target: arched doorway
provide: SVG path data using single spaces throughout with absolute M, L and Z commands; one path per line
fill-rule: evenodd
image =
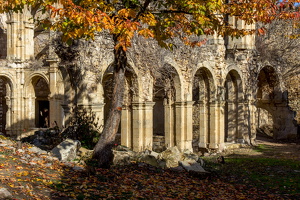
M 224 141 L 233 143 L 237 142 L 241 142 L 242 138 L 243 140 L 243 134 L 242 136 L 244 124 L 243 115 L 244 115 L 243 110 L 243 102 L 242 83 L 241 79 L 237 71 L 233 70 L 232 70 L 227 74 L 225 84 L 225 105 L 224 112 L 225 122 L 224 126 L 225 130 L 225 136 Z
M 214 96 L 215 88 L 212 73 L 206 68 L 199 68 L 195 74 L 193 82 L 193 99 L 194 103 L 193 108 L 193 151 L 199 151 L 199 148 L 209 148 L 209 146 L 212 134 L 214 134 L 211 128 L 212 120 L 211 112 L 212 110 L 212 103 L 214 100 Z
M 7 134 L 6 133 L 8 126 L 8 120 L 9 122 L 8 115 L 9 114 L 8 111 L 9 107 L 8 104 L 9 104 L 8 102 L 10 98 L 10 88 L 8 84 L 8 80 L 4 77 L 0 77 L 0 133 L 5 134 Z
M 168 64 L 167 64 L 157 70 L 155 74 L 154 84 L 153 91 L 153 99 L 154 103 L 153 112 L 153 150 L 158 152 L 162 151 L 167 147 L 176 145 L 175 117 L 176 88 L 180 89 L 179 78 L 178 73 L 174 67 Z
M 35 100 L 35 126 L 39 128 L 49 128 L 50 126 L 49 111 L 50 113 L 49 101 L 48 96 L 49 98 L 50 92 L 50 90 L 48 84 L 44 78 L 40 77 L 34 77 L 32 80 L 33 90 L 34 88 Z

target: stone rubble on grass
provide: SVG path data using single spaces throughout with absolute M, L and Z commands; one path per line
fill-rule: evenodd
M 205 171 L 204 168 L 200 165 L 201 164 L 195 161 L 193 162 L 187 161 L 179 161 L 180 166 L 182 166 L 185 170 L 189 172 L 190 171 L 196 172 L 199 173 L 207 173 L 206 169 Z
M 39 148 L 34 146 L 28 149 L 28 151 L 32 153 L 35 153 L 39 155 L 43 154 L 47 154 L 47 151 L 43 150 L 42 150 Z
M 8 199 L 13 197 L 11 193 L 5 188 L 0 188 L 0 198 L 3 199 Z
M 80 141 L 76 140 L 68 139 L 66 139 L 58 145 L 51 151 L 53 155 L 54 156 L 58 158 L 59 160 L 64 161 L 72 161 L 76 158 L 77 154 L 77 151 L 80 149 L 81 145 Z
M 203 169 L 204 161 L 197 155 L 189 151 L 180 152 L 176 146 L 167 148 L 166 150 L 160 153 L 154 152 L 155 151 L 146 150 L 142 152 L 135 152 L 126 147 L 120 145 L 113 150 L 114 157 L 113 162 L 114 165 L 128 165 L 134 162 L 141 162 L 146 163 L 153 166 L 163 168 L 170 168 L 176 171 L 183 171 L 183 170 L 196 172 L 199 173 L 209 173 Z

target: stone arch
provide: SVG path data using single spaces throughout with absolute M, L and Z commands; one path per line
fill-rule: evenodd
M 226 80 L 226 79 L 228 75 L 230 72 L 234 72 L 234 74 L 238 77 L 240 78 L 238 79 L 244 80 L 243 74 L 240 68 L 239 68 L 235 65 L 232 65 L 228 66 L 224 72 L 224 76 L 225 75 L 222 79 L 222 84 L 224 87 Z M 243 84 L 243 80 L 241 84 L 239 87 L 240 87 L 240 91 L 245 91 L 245 87 L 244 89 L 245 85 Z
M 13 116 L 12 112 L 13 108 L 13 101 L 12 103 L 13 95 L 13 85 L 11 80 L 8 76 L 0 74 L 0 132 L 4 134 L 10 135 L 12 130 L 11 131 L 13 120 Z
M 280 89 L 279 78 L 277 73 L 274 68 L 270 66 L 266 66 L 260 70 L 258 77 L 258 83 L 257 88 L 258 86 L 257 94 L 256 96 L 258 100 L 268 101 L 274 99 L 276 95 L 277 97 L 277 99 L 279 94 L 279 99 L 281 98 L 279 93 L 281 93 Z
M 239 73 L 234 68 L 227 73 L 224 85 L 225 91 L 225 96 L 224 119 L 224 128 L 225 136 L 224 141 L 227 142 L 241 142 L 243 139 L 244 122 L 243 95 L 243 86 L 241 77 Z
M 256 124 L 259 125 L 258 120 L 262 121 L 264 117 L 268 117 L 272 116 L 272 120 L 268 120 L 274 123 L 271 125 L 273 129 L 273 139 L 286 139 L 295 138 L 297 135 L 297 128 L 294 122 L 294 112 L 289 108 L 287 100 L 287 91 L 282 91 L 280 84 L 280 79 L 279 74 L 274 67 L 270 66 L 264 66 L 260 71 L 258 75 L 257 85 L 257 89 L 256 98 L 257 96 L 256 106 L 258 109 L 256 113 L 257 115 L 256 120 L 257 118 Z M 266 112 L 266 111 L 270 114 L 262 114 Z M 261 128 L 260 126 L 256 128 Z
M 176 94 L 175 98 L 177 102 L 184 101 L 185 99 L 183 90 L 184 90 L 183 86 L 183 82 L 184 78 L 181 72 L 181 66 L 177 64 L 174 60 L 168 57 L 167 56 L 166 61 L 162 67 L 158 69 L 165 69 L 166 67 L 170 69 L 170 68 L 173 69 L 174 74 L 176 74 L 177 75 L 173 77 L 174 86 L 176 89 Z
M 25 84 L 27 89 L 26 91 L 27 93 L 26 98 L 27 96 L 27 102 L 24 102 L 28 105 L 27 108 L 26 113 L 27 117 L 25 118 L 29 119 L 28 122 L 27 126 L 32 127 L 45 128 L 49 127 L 49 116 L 50 110 L 49 99 L 50 93 L 49 80 L 44 74 L 38 73 L 34 73 L 28 78 Z
M 193 148 L 196 152 L 200 148 L 209 148 L 209 144 L 210 144 L 213 137 L 215 137 L 217 125 L 214 122 L 214 115 L 212 114 L 215 101 L 215 95 L 216 87 L 213 75 L 209 69 L 205 67 L 200 67 L 195 73 L 193 79 L 193 99 L 194 103 L 193 108 Z
M 182 100 L 182 86 L 180 76 L 177 69 L 172 65 L 166 62 L 162 67 L 158 68 L 154 78 L 153 95 L 153 100 L 154 104 L 153 109 L 153 149 L 156 151 L 162 151 L 163 147 L 167 147 L 176 145 L 176 140 L 175 119 L 175 103 Z

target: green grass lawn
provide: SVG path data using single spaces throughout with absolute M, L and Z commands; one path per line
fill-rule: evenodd
M 226 162 L 225 164 L 219 164 L 214 162 L 215 158 L 205 158 L 206 163 L 207 163 L 206 167 L 219 177 L 222 179 L 231 183 L 255 185 L 263 190 L 268 190 L 278 194 L 287 194 L 295 196 L 300 194 L 300 162 L 293 160 L 287 160 L 271 158 L 266 158 L 257 156 L 251 157 L 232 157 L 228 156 L 230 157 L 225 158 Z M 266 147 L 260 147 L 259 151 L 260 150 Z

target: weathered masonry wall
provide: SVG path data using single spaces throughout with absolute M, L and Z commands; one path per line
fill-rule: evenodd
M 160 48 L 155 41 L 138 37 L 134 38 L 133 45 L 128 51 L 128 67 L 126 71 L 125 94 L 118 142 L 137 151 L 148 149 L 162 150 L 171 146 L 178 146 L 182 151 L 186 149 L 193 151 L 210 148 L 221 150 L 233 143 L 255 143 L 256 130 L 264 120 L 257 121 L 258 118 L 272 118 L 273 138 L 278 139 L 295 138 L 297 132 L 294 113 L 299 111 L 299 88 L 297 84 L 299 73 L 283 70 L 278 63 L 263 60 L 263 56 L 256 53 L 254 46 L 254 36 L 248 36 L 240 40 L 213 36 L 202 36 L 208 40 L 204 46 L 194 48 L 188 47 L 177 41 L 177 48 L 172 51 Z M 70 47 L 61 44 L 58 33 L 35 31 L 29 12 L 21 14 L 2 16 L 2 33 L 0 30 L 0 44 L 7 48 L 1 48 L 0 73 L 0 131 L 6 134 L 18 137 L 33 133 L 37 129 L 56 126 L 67 127 L 74 105 L 93 110 L 99 120 L 100 125 L 104 125 L 109 109 L 112 85 L 113 46 L 111 35 L 99 34 L 94 41 L 76 41 Z M 240 28 L 252 28 L 242 23 L 237 23 Z M 261 108 L 265 112 L 258 112 Z

